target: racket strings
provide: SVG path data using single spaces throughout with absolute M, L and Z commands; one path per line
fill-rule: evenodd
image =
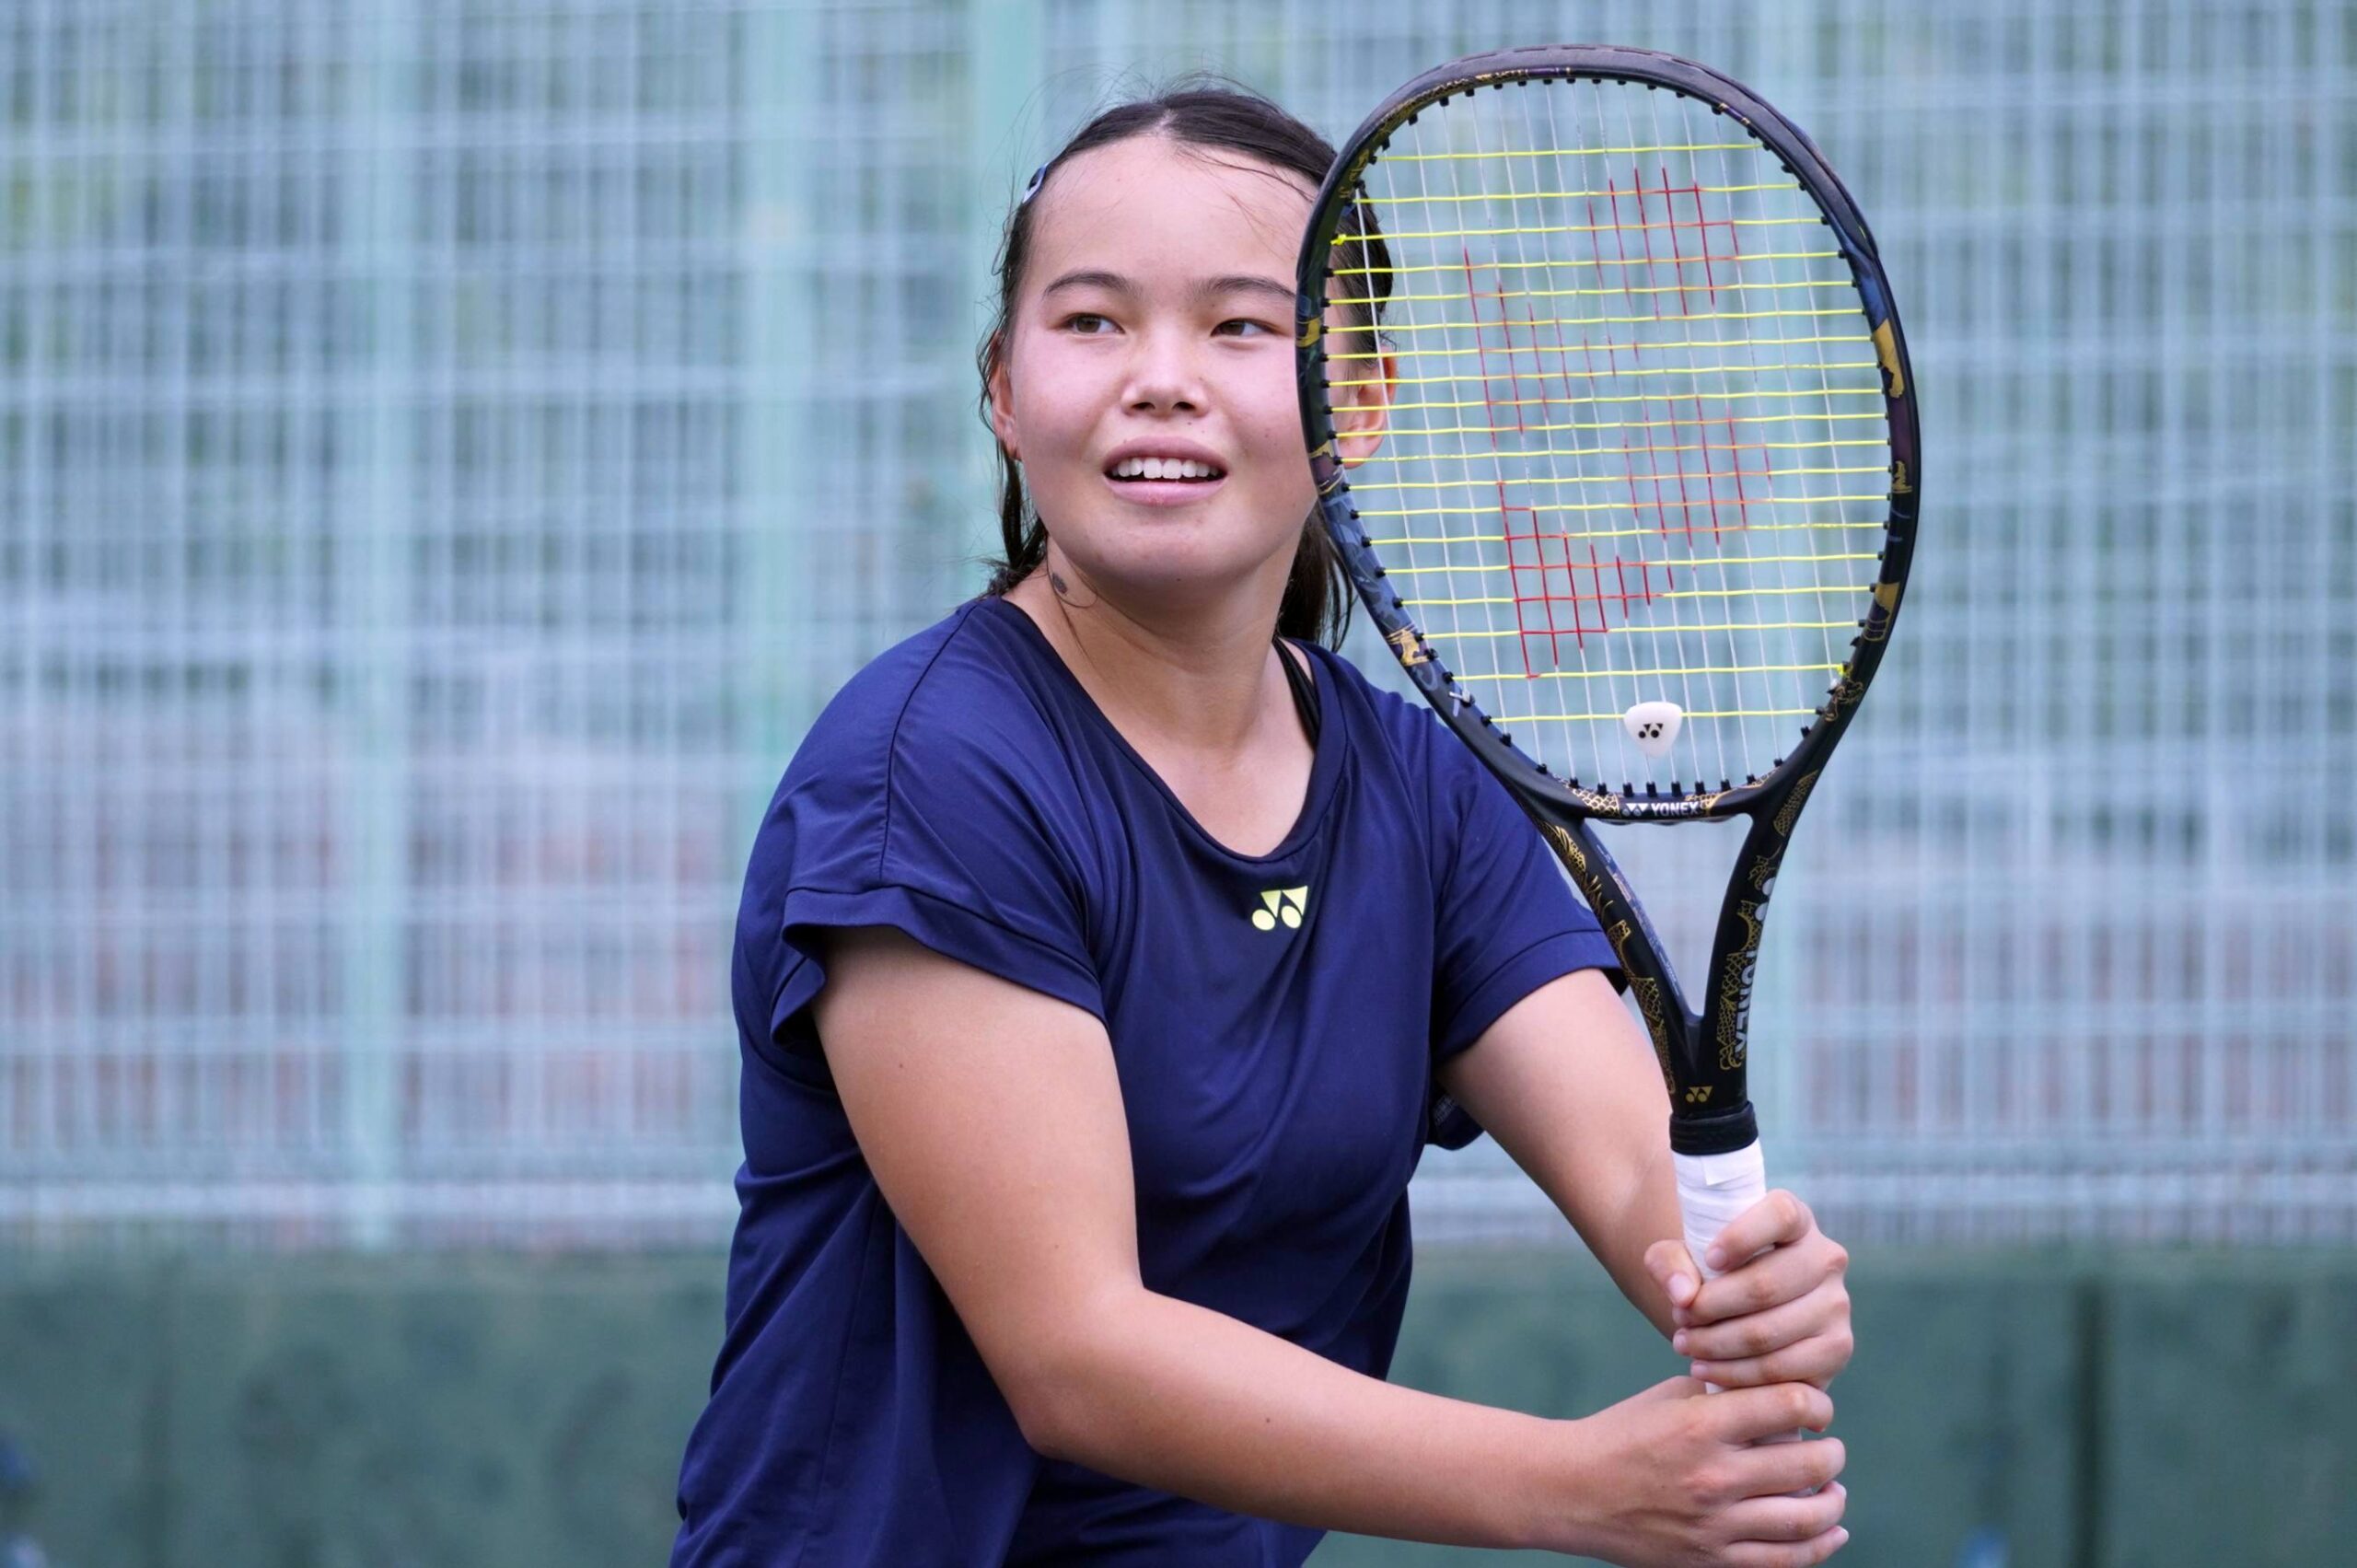
M 1355 505 L 1402 604 L 1459 683 L 1535 761 L 1587 784 L 1703 788 L 1764 776 L 1780 761 L 1839 674 L 1875 577 L 1888 502 L 1889 457 L 1877 356 L 1847 265 L 1805 189 L 1736 122 L 1682 95 L 1619 83 L 1579 80 L 1452 99 L 1401 126 L 1364 175 L 1359 198 L 1380 220 L 1387 250 L 1381 266 L 1339 267 L 1327 278 L 1328 305 L 1388 301 L 1383 343 L 1332 344 L 1328 377 L 1338 404 L 1380 383 L 1390 405 L 1382 447 L 1348 471 Z M 1644 735 L 1632 709 L 1674 703 L 1673 738 Z

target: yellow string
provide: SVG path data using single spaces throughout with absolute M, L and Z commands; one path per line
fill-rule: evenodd
M 1747 335 L 1735 338 L 1613 341 L 1580 345 L 1526 343 L 1484 343 L 1479 340 L 1480 332 L 1528 327 L 1597 324 L 1602 319 L 1586 321 L 1475 323 L 1471 322 L 1425 323 L 1422 329 L 1470 332 L 1477 338 L 1474 346 L 1455 349 L 1410 346 L 1397 352 L 1340 353 L 1327 355 L 1330 362 L 1406 358 L 1416 361 L 1469 357 L 1484 361 L 1483 379 L 1510 377 L 1523 374 L 1602 379 L 1643 373 L 1639 369 L 1594 368 L 1586 364 L 1594 354 L 1695 349 L 1747 348 L 1819 343 L 1867 344 L 1873 340 L 1863 332 L 1783 336 Z M 1754 312 L 1713 316 L 1619 319 L 1627 321 L 1789 319 L 1784 312 Z M 1748 369 L 1747 366 L 1661 366 L 1665 369 Z M 1391 385 L 1429 384 L 1433 377 L 1400 377 Z M 1550 372 L 1544 365 L 1544 354 L 1556 353 L 1560 366 Z M 1855 317 L 1855 311 L 1837 309 L 1809 314 Z M 1516 366 L 1518 356 L 1529 356 L 1533 365 L 1526 370 Z M 1486 369 L 1489 360 L 1504 360 L 1504 369 Z M 1569 358 L 1573 351 L 1582 354 L 1582 365 L 1573 365 Z M 1436 379 L 1456 380 L 1465 377 L 1455 375 Z M 1337 380 L 1330 385 L 1359 384 Z
M 1597 379 L 1620 379 L 1673 375 L 1722 374 L 1878 369 L 1877 360 L 1853 362 L 1819 361 L 1762 365 L 1713 365 L 1611 370 Z M 1467 378 L 1461 376 L 1442 376 L 1333 379 L 1328 383 L 1332 388 L 1380 385 L 1395 387 L 1453 384 Z M 1819 390 L 1872 392 L 1882 396 L 1880 385 L 1848 389 L 1762 389 L 1763 392 L 1774 395 L 1814 395 Z M 1730 397 L 1754 394 L 1731 392 L 1707 395 Z M 1719 345 L 1729 347 L 1747 346 L 1740 341 Z M 1369 358 L 1373 355 L 1341 355 L 1333 357 Z M 1437 356 L 1427 350 L 1423 357 Z M 1778 340 L 1756 340 L 1765 343 Z M 1841 340 L 1860 343 L 1863 339 Z
M 1608 721 L 1620 724 L 1625 715 L 1619 713 L 1521 714 L 1510 716 L 1497 715 L 1500 726 L 1509 728 L 1528 723 Z M 1809 707 L 1782 709 L 1689 712 L 1683 715 L 1687 721 L 1716 719 L 1763 717 L 1788 717 L 1814 714 L 1818 710 Z M 1574 634 L 1567 630 L 1558 633 L 1532 633 L 1571 639 Z M 1587 635 L 1601 635 L 1605 633 L 1591 632 Z
M 1715 503 L 1709 501 L 1672 501 L 1665 497 L 1637 502 L 1626 498 L 1598 502 L 1558 502 L 1527 508 L 1536 517 L 1568 512 L 1641 510 L 1666 512 Z M 1431 517 L 1494 517 L 1499 510 L 1495 503 L 1480 505 L 1362 509 L 1362 518 Z M 1886 492 L 1825 496 L 1766 496 L 1747 499 L 1739 504 L 1753 507 L 1812 505 L 1829 502 L 1888 502 L 1889 494 Z M 1861 467 L 1817 467 L 1780 470 L 1777 478 L 1805 474 L 1887 473 L 1881 466 Z M 1718 498 L 1715 504 L 1736 506 L 1739 503 L 1734 498 Z M 1612 479 L 1599 478 L 1583 482 L 1614 482 Z M 1651 476 L 1638 476 L 1646 482 L 1653 482 Z M 1625 475 L 1617 482 L 1626 484 Z
M 1640 296 L 1718 292 L 1748 295 L 1782 290 L 1829 289 L 1854 294 L 1855 285 L 1847 278 L 1767 283 L 1739 283 L 1730 278 L 1726 281 L 1643 286 L 1616 286 L 1600 285 L 1594 287 L 1527 290 L 1482 296 L 1486 298 L 1541 298 L 1617 295 Z M 1461 290 L 1451 293 L 1401 294 L 1380 296 L 1330 296 L 1325 301 L 1329 307 L 1387 305 L 1438 301 L 1461 302 L 1466 296 Z M 1387 325 L 1383 330 L 1387 333 L 1408 330 L 1399 325 Z M 1500 263 L 1486 262 L 1485 267 L 1498 271 Z M 1647 317 L 1626 319 L 1651 320 L 1664 318 Z M 1678 319 L 1697 319 L 1705 318 L 1684 316 Z M 1689 260 L 1684 265 L 1700 264 Z
M 1622 563 L 1619 564 L 1664 565 L 1673 568 L 1741 566 L 1757 564 L 1878 560 L 1879 552 L 1862 552 L 1727 557 L 1659 557 Z M 1530 563 L 1487 562 L 1473 565 L 1398 566 L 1386 568 L 1387 578 L 1478 573 L 1585 572 L 1593 574 L 1614 564 L 1608 562 L 1601 568 L 1585 562 L 1544 562 Z M 1476 599 L 1463 602 L 1516 602 L 1513 597 L 1502 600 Z M 1515 543 L 1533 542 L 1527 540 L 1515 540 Z M 1548 540 L 1567 537 L 1550 534 Z
M 1880 388 L 1828 388 L 1761 389 L 1746 391 L 1617 394 L 1579 399 L 1456 400 L 1421 400 L 1395 406 L 1391 413 L 1443 409 L 1562 406 L 1568 401 L 1588 404 L 1654 403 L 1700 397 L 1724 402 L 1758 399 L 1779 398 L 1816 402 L 1824 396 L 1872 396 L 1879 401 L 1884 395 Z M 1526 434 L 1572 430 L 1633 430 L 1695 422 L 1690 418 L 1665 421 L 1559 422 L 1513 426 L 1433 427 L 1387 424 L 1386 436 L 1469 434 Z M 1731 417 L 1736 423 L 1805 424 L 1818 420 L 1887 420 L 1887 410 L 1876 409 L 1852 413 L 1826 412 L 1782 413 L 1750 416 L 1723 415 L 1705 423 L 1719 423 Z M 1428 454 L 1417 460 L 1436 460 L 1445 457 L 1490 457 L 1497 454 Z M 1358 381 L 1337 384 L 1365 385 L 1376 383 Z
M 1870 447 L 1882 450 L 1887 444 L 1876 437 L 1793 442 L 1761 442 L 1744 444 L 1708 443 L 1653 446 L 1627 449 L 1573 448 L 1549 451 L 1549 457 L 1623 459 L 1639 453 L 1649 459 L 1691 452 L 1737 452 L 1783 450 L 1819 450 L 1845 447 Z M 1625 483 L 1630 473 L 1602 475 L 1498 475 L 1428 481 L 1374 481 L 1352 483 L 1353 493 L 1427 489 L 1452 489 L 1472 484 L 1537 485 L 1553 483 Z M 1885 471 L 1880 464 L 1871 469 L 1743 470 L 1734 474 L 1708 470 L 1689 475 L 1676 470 L 1632 475 L 1643 482 L 1655 480 L 1773 479 L 1788 472 L 1828 471 Z M 1446 458 L 1479 463 L 1494 459 L 1496 453 L 1430 454 L 1419 461 L 1435 462 Z
M 1648 595 L 1631 591 L 1626 598 L 1639 604 L 1667 598 L 1685 598 L 1818 596 L 1836 598 L 1851 597 L 1864 591 L 1867 586 L 1863 581 L 1793 587 L 1744 587 L 1663 591 Z M 1490 607 L 1550 600 L 1557 603 L 1618 601 L 1624 596 L 1617 591 L 1603 593 L 1574 593 L 1546 596 L 1469 596 L 1410 598 L 1403 595 L 1403 603 L 1413 610 L 1442 609 L 1454 610 L 1478 606 Z M 1540 568 L 1529 567 L 1519 570 L 1533 573 Z M 1684 563 L 1671 561 L 1669 566 Z
M 1788 587 L 1756 587 L 1712 589 L 1669 590 L 1650 596 L 1655 598 L 1721 598 L 1828 596 L 1841 597 L 1864 591 L 1866 586 L 1864 582 Z
M 1667 204 L 1672 197 L 1693 197 L 1698 187 L 1682 186 L 1671 191 L 1651 188 L 1563 191 L 1482 191 L 1469 194 L 1435 194 L 1400 190 L 1389 191 L 1379 203 L 1387 213 L 1410 205 L 1436 205 L 1481 202 L 1628 200 L 1659 199 Z M 1698 188 L 1702 194 L 1773 191 L 1807 194 L 1797 182 L 1786 180 L 1728 185 L 1704 185 Z M 1673 207 L 1673 225 L 1689 228 L 1715 226 L 1719 220 L 1677 220 Z
M 1828 318 L 1864 318 L 1853 305 L 1826 308 L 1608 316 L 1583 318 L 1510 318 L 1458 319 L 1386 325 L 1381 331 L 1394 341 L 1422 332 L 1501 332 L 1508 335 L 1506 343 L 1489 347 L 1492 354 L 1656 349 L 1759 344 L 1829 342 L 1871 343 L 1868 332 L 1840 336 L 1722 338 L 1689 342 L 1611 341 L 1591 344 L 1514 343 L 1513 331 L 1608 325 L 1653 325 L 1767 319 L 1808 320 Z M 1410 348 L 1409 354 L 1438 356 L 1474 351 L 1438 351 Z M 1329 360 L 1376 358 L 1381 354 L 1333 354 Z M 1536 294 L 1505 296 L 1485 295 L 1481 298 L 1541 297 Z
M 1851 421 L 1887 421 L 1887 411 L 1878 409 L 1853 412 L 1815 412 L 1808 414 L 1722 415 L 1699 422 L 1711 424 L 1755 423 L 1775 424 Z M 1510 399 L 1422 400 L 1401 406 L 1401 412 L 1481 407 L 1498 409 L 1562 406 L 1566 399 L 1544 397 Z M 1657 420 L 1574 422 L 1527 428 L 1633 431 L 1695 424 L 1698 421 L 1691 416 Z M 1661 394 L 1633 394 L 1580 400 L 1588 402 L 1656 402 L 1665 401 Z M 1791 395 L 1814 399 L 1820 394 L 1813 389 Z M 1416 426 L 1398 427 L 1405 433 L 1416 434 Z M 1469 453 L 1466 458 L 1483 458 L 1491 454 Z M 1703 394 L 1716 399 L 1724 394 Z
M 1815 622 L 1736 623 L 1691 626 L 1675 625 L 1628 624 L 1613 629 L 1611 636 L 1646 635 L 1671 636 L 1716 632 L 1737 633 L 1784 630 L 1827 630 L 1840 628 L 1855 629 L 1855 618 Z M 1451 640 L 1478 641 L 1555 634 L 1544 632 L 1533 633 L 1518 629 L 1452 630 L 1444 632 Z
M 1429 536 L 1414 534 L 1369 538 L 1369 544 L 1378 549 L 1422 546 L 1434 548 L 1454 545 L 1502 545 L 1508 541 L 1502 532 Z M 1887 518 L 1875 517 L 1852 521 L 1841 520 L 1787 523 L 1754 523 L 1744 526 L 1747 533 L 1790 531 L 1845 531 L 1865 529 L 1887 531 Z M 1623 528 L 1550 532 L 1545 537 L 1573 540 L 1660 537 L 1661 530 L 1654 525 Z M 1457 570 L 1488 570 L 1484 563 Z M 1389 568 L 1386 575 L 1394 575 L 1412 568 Z
M 1525 682 L 1546 679 L 1577 679 L 1582 680 L 1670 677 L 1838 671 L 1844 667 L 1835 662 L 1815 664 L 1747 665 L 1636 669 L 1573 670 L 1486 673 L 1455 673 L 1457 682 Z M 1534 631 L 1525 634 L 1536 637 L 1564 637 L 1575 635 L 1572 631 Z M 1578 635 L 1604 635 L 1608 633 L 1583 627 Z
M 1610 266 L 1633 267 L 1658 264 L 1660 257 L 1650 262 L 1643 257 L 1594 256 L 1509 261 L 1491 258 L 1482 264 L 1496 272 Z M 1338 265 L 1329 268 L 1329 276 L 1406 275 L 1422 273 L 1463 273 L 1462 263 L 1437 262 L 1419 265 L 1386 264 Z M 1763 261 L 1839 259 L 1841 253 L 1839 250 L 1782 251 L 1747 251 L 1735 256 L 1709 258 L 1714 265 L 1738 266 Z M 1686 265 L 1701 265 L 1702 256 L 1683 261 Z M 1338 237 L 1337 245 L 1351 243 L 1349 236 Z M 1329 304 L 1345 302 L 1329 299 Z
M 1506 236 L 1538 236 L 1566 234 L 1638 234 L 1656 230 L 1694 227 L 1690 222 L 1674 221 L 1657 224 L 1553 225 L 1388 232 L 1382 238 L 1393 243 L 1413 240 L 1445 240 Z M 1713 226 L 1781 226 L 1811 229 L 1820 226 L 1825 220 L 1813 206 L 1805 212 L 1788 215 L 1713 220 Z M 1670 264 L 1674 259 L 1670 257 L 1654 257 L 1654 264 Z
M 1759 144 L 1748 139 L 1731 143 L 1619 146 L 1580 148 L 1502 149 L 1497 151 L 1424 153 L 1382 153 L 1377 163 L 1446 161 L 1470 161 L 1525 157 L 1529 158 L 1620 156 L 1653 156 L 1668 153 L 1686 153 L 1710 151 L 1759 150 Z

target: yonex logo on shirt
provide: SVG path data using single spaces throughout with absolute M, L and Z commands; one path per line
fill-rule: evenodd
M 1250 915 L 1251 923 L 1262 932 L 1273 931 L 1281 923 L 1288 929 L 1298 929 L 1306 913 L 1308 888 L 1303 887 L 1266 890 L 1260 895 L 1264 907 L 1253 911 Z

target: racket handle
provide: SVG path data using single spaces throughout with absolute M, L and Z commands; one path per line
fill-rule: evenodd
M 1727 1272 L 1711 1268 L 1705 1260 L 1707 1250 L 1726 1224 L 1766 1196 L 1764 1161 L 1760 1143 L 1755 1138 L 1748 1145 L 1730 1153 L 1697 1156 L 1673 1153 L 1684 1237 L 1689 1252 L 1705 1282 Z M 1797 1430 L 1760 1440 L 1771 1444 L 1802 1440 L 1805 1434 Z M 1704 1384 L 1709 1393 L 1720 1392 L 1719 1385 Z M 1747 1260 L 1736 1259 L 1730 1264 L 1738 1264 Z
M 1764 1159 L 1759 1141 L 1756 1138 L 1743 1148 L 1723 1154 L 1693 1155 L 1672 1153 L 1686 1246 L 1704 1282 L 1717 1277 L 1726 1271 L 1711 1268 L 1705 1260 L 1708 1249 L 1725 1225 L 1766 1195 Z M 1717 1385 L 1705 1385 L 1713 1392 L 1718 1392 Z

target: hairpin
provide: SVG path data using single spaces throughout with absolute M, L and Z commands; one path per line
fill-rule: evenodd
M 1030 178 L 1017 203 L 1018 207 L 1027 204 L 1036 194 L 1041 186 L 1049 168 L 1049 163 L 1042 163 Z

